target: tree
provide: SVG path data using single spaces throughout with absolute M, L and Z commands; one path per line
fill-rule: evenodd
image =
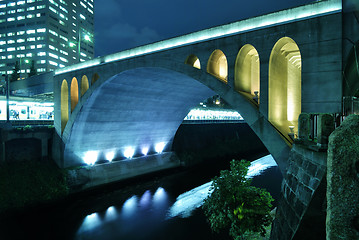
M 31 60 L 31 64 L 30 71 L 28 75 L 28 77 L 30 77 L 36 75 L 37 75 L 37 69 L 35 67 L 35 61 L 33 60 Z
M 271 218 L 270 213 L 273 199 L 269 193 L 265 190 L 251 186 L 251 179 L 246 178 L 250 162 L 243 160 L 240 161 L 232 160 L 230 164 L 230 170 L 224 170 L 220 172 L 220 176 L 214 178 L 210 190 L 212 192 L 204 201 L 203 209 L 213 231 L 218 232 L 224 229 L 229 229 L 229 233 L 235 240 L 244 239 L 243 234 L 250 232 L 259 232 L 263 237 L 265 234 L 265 227 L 270 225 L 272 219 Z
M 13 81 L 17 81 L 20 77 L 20 66 L 18 61 L 16 61 L 15 64 L 13 72 L 11 75 L 10 81 L 13 82 Z

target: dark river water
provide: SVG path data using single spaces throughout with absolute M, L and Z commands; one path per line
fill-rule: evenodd
M 227 233 L 216 234 L 212 232 L 200 207 L 203 199 L 207 196 L 211 178 L 219 173 L 223 166 L 229 166 L 229 162 L 217 164 L 210 164 L 194 167 L 190 169 L 176 169 L 114 184 L 88 192 L 75 195 L 68 199 L 17 213 L 0 219 L 0 239 L 109 239 L 141 240 L 156 239 L 230 239 Z M 250 171 L 257 172 L 257 170 L 264 169 L 261 174 L 253 177 L 253 185 L 264 187 L 271 193 L 274 198 L 278 198 L 282 176 L 279 170 L 268 157 L 257 161 L 259 163 Z

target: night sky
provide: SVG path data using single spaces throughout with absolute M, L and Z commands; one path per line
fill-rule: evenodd
M 95 57 L 117 52 L 138 46 L 186 34 L 192 32 L 256 16 L 313 2 L 313 0 L 225 0 L 149 0 L 95 0 Z

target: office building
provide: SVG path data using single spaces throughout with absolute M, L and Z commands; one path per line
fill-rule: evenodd
M 33 60 L 38 73 L 42 73 L 94 58 L 94 0 L 5 0 L 0 0 L 0 73 L 11 75 L 15 66 L 15 62 L 18 61 L 20 69 L 20 78 L 25 78 L 30 71 L 31 63 Z

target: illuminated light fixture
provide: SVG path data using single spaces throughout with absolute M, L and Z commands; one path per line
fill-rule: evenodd
M 155 146 L 155 151 L 158 153 L 162 153 L 166 144 L 164 142 L 159 142 L 161 143 L 157 143 Z
M 98 158 L 98 152 L 96 151 L 89 151 L 87 152 L 86 152 L 83 158 L 84 162 L 88 165 L 94 165 Z
M 149 148 L 147 147 L 143 147 L 141 150 L 142 154 L 146 156 L 148 154 Z
M 129 158 L 129 159 L 133 157 L 135 151 L 134 150 L 132 147 L 127 147 L 124 152 L 124 156 L 127 158 Z
M 111 163 L 112 161 L 113 160 L 115 156 L 115 152 L 113 151 L 109 152 L 107 152 L 105 156 L 106 160 L 110 161 Z
M 85 35 L 84 38 L 86 41 L 90 41 L 91 39 L 89 35 Z
M 130 217 L 135 214 L 137 207 L 138 203 L 138 199 L 135 195 L 130 198 L 126 200 L 122 207 L 122 215 L 127 218 Z
M 335 13 L 342 11 L 342 0 L 328 0 L 326 1 L 320 1 L 290 9 L 272 13 L 220 26 L 169 39 L 123 51 L 118 53 L 111 54 L 103 57 L 88 61 L 82 64 L 77 64 L 64 68 L 55 70 L 55 75 L 96 65 L 102 62 L 110 62 L 129 58 L 159 51 L 209 40 L 230 35 L 242 33 L 271 26 L 283 24 Z
M 69 44 L 70 47 L 75 47 L 75 43 L 71 42 Z
M 116 220 L 118 217 L 118 213 L 115 207 L 113 206 L 109 207 L 106 211 L 105 216 L 105 220 L 110 221 Z

